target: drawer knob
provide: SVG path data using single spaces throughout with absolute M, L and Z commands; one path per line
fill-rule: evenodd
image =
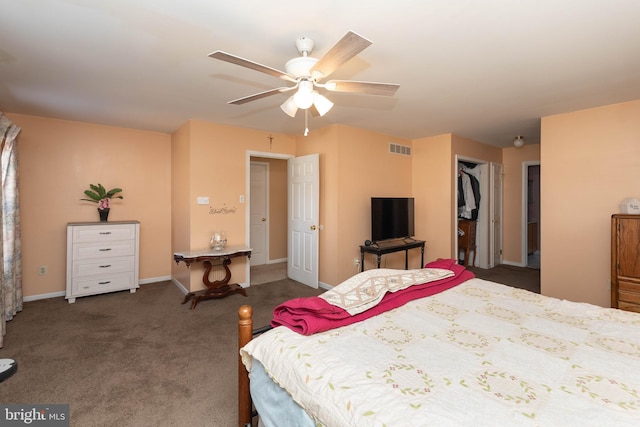
M 99 234 L 104 235 L 108 235 L 112 233 L 110 232 L 100 232 Z
M 108 268 L 112 266 L 110 265 L 103 265 L 99 266 L 99 268 Z
M 110 283 L 110 281 L 105 281 L 107 282 L 98 282 L 99 285 L 105 285 Z
M 99 251 L 109 251 L 113 249 L 110 248 L 103 248 L 99 249 Z

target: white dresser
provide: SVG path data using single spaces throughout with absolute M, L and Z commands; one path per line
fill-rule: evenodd
M 79 297 L 129 289 L 133 294 L 139 286 L 139 221 L 117 221 L 115 222 L 93 222 L 71 223 L 67 224 L 67 260 L 66 299 L 72 304 Z

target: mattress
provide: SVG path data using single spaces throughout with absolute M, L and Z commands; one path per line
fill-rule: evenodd
M 278 327 L 253 340 L 241 350 L 243 361 L 252 374 L 257 360 L 266 373 L 306 414 L 318 426 L 415 426 L 420 425 L 459 426 L 463 425 L 486 426 L 504 425 L 515 426 L 638 426 L 640 417 L 640 314 L 555 299 L 475 278 L 437 294 L 412 301 L 400 307 L 360 322 L 307 336 L 296 333 L 285 327 Z M 258 408 L 263 415 L 282 404 L 270 402 Z M 251 390 L 257 408 L 263 391 Z

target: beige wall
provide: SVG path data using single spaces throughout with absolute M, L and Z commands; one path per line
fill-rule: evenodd
M 106 188 L 121 187 L 124 200 L 114 199 L 109 217 L 109 221 L 126 220 L 140 220 L 140 277 L 142 281 L 169 277 L 171 253 L 170 241 L 171 195 L 171 153 L 170 138 L 167 134 L 16 114 L 8 114 L 9 118 L 23 129 L 18 138 L 19 182 L 22 235 L 23 290 L 24 297 L 60 293 L 66 289 L 66 223 L 72 222 L 98 221 L 97 205 L 80 200 L 90 183 L 102 183 Z M 48 265 L 48 273 L 43 276 L 38 275 L 39 265 Z
M 501 149 L 452 134 L 445 134 L 440 136 L 418 139 L 414 141 L 413 163 L 413 186 L 416 199 L 416 231 L 427 243 L 425 260 L 429 261 L 441 258 L 456 258 L 455 250 L 456 244 L 456 225 L 454 221 L 457 215 L 457 209 L 456 202 L 457 198 L 455 181 L 457 176 L 456 156 L 477 161 L 481 163 L 502 163 Z M 489 218 L 480 219 L 488 222 Z
M 184 231 L 188 238 L 182 237 L 182 246 L 175 246 L 172 251 L 197 250 L 208 248 L 212 232 L 217 230 L 226 231 L 229 245 L 247 244 L 246 227 L 246 203 L 240 203 L 240 196 L 247 194 L 248 162 L 247 152 L 279 153 L 291 155 L 295 154 L 295 138 L 287 135 L 221 125 L 202 121 L 192 120 L 172 136 L 173 151 L 182 152 L 185 144 L 188 160 L 188 181 L 180 191 L 184 192 L 186 204 L 184 217 L 174 217 L 174 225 Z M 192 265 L 189 269 L 182 263 L 173 267 L 174 276 L 189 274 L 189 283 L 181 283 L 187 290 L 194 291 L 204 288 L 202 277 L 204 270 L 201 264 Z M 234 282 L 245 283 L 247 279 L 246 274 L 247 258 L 233 258 L 230 268 Z M 209 197 L 209 205 L 197 205 L 197 197 Z M 182 170 L 183 165 L 174 165 L 174 169 Z M 216 213 L 222 209 L 229 213 Z M 269 136 L 275 137 L 271 143 Z M 189 137 L 182 138 L 187 132 Z
M 609 220 L 624 197 L 639 197 L 636 172 L 640 169 L 640 122 L 640 101 L 626 103 L 542 118 L 542 145 L 501 150 L 450 134 L 410 141 L 340 125 L 312 131 L 308 137 L 277 134 L 271 144 L 270 133 L 191 120 L 171 135 L 15 114 L 8 115 L 22 130 L 19 139 L 21 208 L 25 297 L 63 292 L 65 287 L 65 223 L 72 221 L 96 221 L 95 206 L 78 200 L 89 183 L 102 182 L 106 187 L 122 186 L 125 199 L 115 201 L 109 220 L 138 219 L 141 223 L 141 255 L 140 276 L 143 281 L 173 276 L 189 290 L 202 289 L 202 269 L 172 263 L 172 252 L 207 248 L 212 230 L 225 229 L 231 244 L 246 243 L 246 212 L 238 197 L 247 192 L 247 151 L 283 155 L 320 154 L 320 222 L 320 281 L 334 286 L 355 273 L 353 259 L 359 257 L 359 245 L 370 236 L 370 196 L 412 196 L 416 198 L 416 237 L 427 241 L 425 260 L 454 256 L 454 160 L 456 155 L 505 164 L 504 190 L 505 260 L 517 262 L 521 245 L 522 161 L 541 160 L 542 292 L 547 295 L 609 306 Z M 413 146 L 413 158 L 388 154 L 388 142 Z M 238 282 L 245 281 L 246 260 L 234 260 L 231 271 Z M 402 253 L 385 257 L 387 267 L 404 267 Z M 236 212 L 225 215 L 211 215 L 211 208 L 230 207 Z M 209 196 L 210 206 L 196 205 L 197 196 Z M 47 265 L 49 272 L 44 277 L 37 274 L 39 265 Z M 374 263 L 367 257 L 367 268 Z
M 523 235 L 522 227 L 523 217 L 523 163 L 540 161 L 540 144 L 529 144 L 519 148 L 511 147 L 502 150 L 503 164 L 503 262 L 510 264 L 526 265 L 527 261 L 522 255 Z
M 541 130 L 541 211 L 542 230 L 541 241 L 541 285 L 543 294 L 576 301 L 584 301 L 603 306 L 610 307 L 610 216 L 619 212 L 619 203 L 626 197 L 640 198 L 640 188 L 638 174 L 640 170 L 640 100 L 543 118 Z
M 451 235 L 454 231 L 452 207 L 454 203 L 452 198 L 454 170 L 452 160 L 452 152 L 451 134 L 419 139 L 413 141 L 413 160 L 412 169 L 413 195 L 415 199 L 415 219 L 416 237 L 426 241 L 425 256 L 425 262 L 432 261 L 439 258 L 452 258 L 454 251 Z
M 354 264 L 354 259 L 360 258 L 359 246 L 366 240 L 371 238 L 370 211 L 370 198 L 374 196 L 393 196 L 398 197 L 411 196 L 411 157 L 387 153 L 390 142 L 411 146 L 411 141 L 341 125 L 333 125 L 326 128 L 312 131 L 308 137 L 297 137 L 297 155 L 318 153 L 320 158 L 320 222 L 322 226 L 320 237 L 319 281 L 332 286 L 338 284 L 359 271 Z M 400 254 L 396 253 L 385 256 L 386 268 L 404 268 L 404 253 Z M 366 257 L 365 261 L 366 269 L 376 265 L 373 258 Z M 412 252 L 412 257 L 416 257 L 418 261 L 414 261 L 413 268 L 419 265 L 419 255 Z
M 337 279 L 332 284 L 337 284 L 359 271 L 354 265 L 354 258 L 360 258 L 359 246 L 366 240 L 371 238 L 371 214 L 370 201 L 371 197 L 412 197 L 412 182 L 411 167 L 412 157 L 389 153 L 389 143 L 395 143 L 411 147 L 412 141 L 341 125 L 338 129 L 338 156 L 337 175 L 338 189 L 337 206 L 338 232 L 335 253 L 341 254 L 337 260 Z M 402 252 L 385 255 L 383 266 L 390 268 L 404 268 L 406 255 Z M 413 249 L 410 253 L 410 264 L 414 269 L 419 267 L 419 251 Z M 373 268 L 377 265 L 375 255 L 369 254 L 365 258 L 365 269 Z
M 188 249 L 190 244 L 190 210 L 193 204 L 189 203 L 190 173 L 190 127 L 187 122 L 171 135 L 171 204 L 172 208 L 171 227 L 171 244 L 172 252 Z M 183 286 L 187 290 L 191 288 L 190 270 L 181 265 L 171 262 L 171 272 L 172 278 Z

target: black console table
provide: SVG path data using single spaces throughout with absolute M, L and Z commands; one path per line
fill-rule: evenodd
M 364 271 L 364 259 L 365 253 L 369 253 L 376 254 L 377 258 L 377 268 L 380 268 L 381 256 L 385 254 L 402 251 L 405 251 L 405 269 L 408 269 L 408 249 L 421 248 L 421 261 L 420 268 L 424 268 L 424 255 L 425 241 L 409 239 L 401 239 L 392 241 L 373 243 L 370 245 L 360 245 L 361 257 L 361 271 Z

